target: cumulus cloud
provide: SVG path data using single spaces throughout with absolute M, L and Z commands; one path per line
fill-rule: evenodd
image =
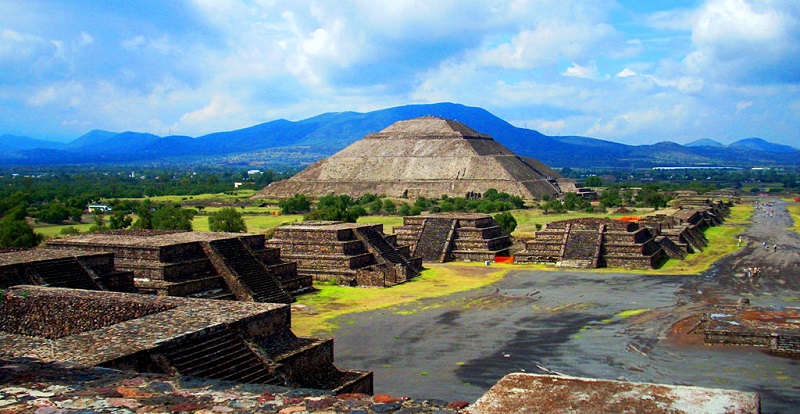
M 719 77 L 731 79 L 741 83 L 790 83 L 800 81 L 800 62 L 797 58 L 800 54 L 800 3 L 792 0 L 710 0 L 697 12 L 692 29 L 692 41 L 697 49 L 686 57 L 685 62 L 689 70 L 696 74 L 708 74 Z
M 586 66 L 582 66 L 578 64 L 573 62 L 572 66 L 568 67 L 566 71 L 562 73 L 565 76 L 576 77 L 580 78 L 593 79 L 597 77 L 597 64 L 594 62 Z

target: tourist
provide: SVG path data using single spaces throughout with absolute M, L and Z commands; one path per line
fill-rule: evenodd
M 768 249 L 768 246 L 766 241 L 765 240 L 762 244 L 762 246 L 764 249 Z
M 774 244 L 773 247 L 773 252 L 776 252 L 777 250 L 777 244 Z

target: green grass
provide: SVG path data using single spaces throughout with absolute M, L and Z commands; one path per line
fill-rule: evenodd
M 421 299 L 446 296 L 457 292 L 466 291 L 486 286 L 499 280 L 510 270 L 514 269 L 514 265 L 497 265 L 488 270 L 482 264 L 472 263 L 448 263 L 447 265 L 437 264 L 425 264 L 428 268 L 419 276 L 405 283 L 388 288 L 376 289 L 358 288 L 324 285 L 315 285 L 319 290 L 314 293 L 298 296 L 296 304 L 307 306 L 306 311 L 292 313 L 292 331 L 301 336 L 315 335 L 330 335 L 337 327 L 337 318 L 349 314 L 393 307 L 412 303 Z
M 45 225 L 37 225 L 33 227 L 35 233 L 41 234 L 47 238 L 55 238 L 62 237 L 61 230 L 68 227 L 73 227 L 83 233 L 87 232 L 92 225 L 91 223 L 82 223 L 84 224 L 62 225 L 53 225 L 49 224 Z
M 269 230 L 284 224 L 303 220 L 302 215 L 279 215 L 263 214 L 253 215 L 243 214 L 243 218 L 247 227 L 248 233 L 258 234 L 265 233 Z M 193 230 L 198 231 L 209 231 L 208 219 L 208 215 L 199 215 L 194 217 L 192 222 Z
M 790 214 L 793 220 L 793 227 L 792 227 L 795 232 L 800 233 L 800 205 L 792 200 L 787 206 Z
M 394 228 L 398 227 L 403 225 L 403 218 L 399 216 L 389 216 L 378 215 L 374 216 L 363 216 L 358 219 L 356 223 L 375 224 L 383 224 L 384 229 L 384 233 L 388 234 L 392 233 Z

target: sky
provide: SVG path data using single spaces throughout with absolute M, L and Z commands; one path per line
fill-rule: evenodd
M 0 0 L 0 133 L 66 142 L 94 129 L 194 136 L 238 129 L 278 119 L 301 120 L 326 112 L 369 111 L 410 104 L 452 102 L 483 108 L 515 125 L 551 135 L 580 135 L 629 144 L 648 144 L 663 141 L 686 143 L 706 137 L 724 143 L 754 136 L 800 148 L 800 0 L 676 0 L 672 1 L 614 0 L 185 0 Z

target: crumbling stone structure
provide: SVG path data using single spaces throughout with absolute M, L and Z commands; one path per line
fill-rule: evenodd
M 333 364 L 333 339 L 298 338 L 290 331 L 290 306 L 283 304 L 247 303 L 68 289 L 21 285 L 7 290 L 0 304 L 0 357 L 32 357 L 45 362 L 68 362 L 79 367 L 102 367 L 143 372 L 171 374 L 244 382 L 330 390 L 337 393 L 348 392 L 373 393 L 372 372 L 337 369 Z
M 394 228 L 394 232 L 397 236 L 399 243 L 410 246 L 412 256 L 419 256 L 424 261 L 430 262 L 463 261 L 480 261 L 491 260 L 498 256 L 509 256 L 509 249 L 512 244 L 510 236 L 503 231 L 498 224 L 491 216 L 482 214 L 439 214 L 420 216 L 407 216 L 403 218 L 404 222 L 403 226 Z
M 272 183 L 252 198 L 289 198 L 298 193 L 318 197 L 333 193 L 359 197 L 367 193 L 380 194 L 397 197 L 404 196 L 413 199 L 419 197 L 438 198 L 444 195 L 469 198 L 493 189 L 526 199 L 541 198 L 545 196 L 556 197 L 564 192 L 575 191 L 579 188 L 573 180 L 563 178 L 556 172 L 536 159 L 518 156 L 488 135 L 482 134 L 457 121 L 430 116 L 397 122 L 377 133 L 370 134 L 328 158 L 319 161 L 289 179 Z
M 630 222 L 601 218 L 582 218 L 552 222 L 535 234 L 535 238 L 525 242 L 525 251 L 515 254 L 515 263 L 552 263 L 558 266 L 582 268 L 615 267 L 637 269 L 651 269 L 657 267 L 667 257 L 660 244 L 655 240 L 656 236 L 649 228 Z
M 710 345 L 738 345 L 768 348 L 771 353 L 795 357 L 800 356 L 800 308 L 784 307 L 779 308 L 742 306 L 716 306 L 713 311 L 705 313 L 698 323 L 690 332 L 703 334 L 704 343 Z
M 60 250 L 33 249 L 0 253 L 0 289 L 22 284 L 94 290 L 107 290 L 125 292 L 132 292 L 136 290 L 133 280 L 133 273 L 129 271 L 119 271 L 115 268 L 113 254 L 107 253 L 90 252 L 78 250 Z
M 401 283 L 418 275 L 422 268 L 420 257 L 412 257 L 408 246 L 398 246 L 396 235 L 384 235 L 382 225 L 333 222 L 302 222 L 281 226 L 275 229 L 272 238 L 266 241 L 267 246 L 280 249 L 281 255 L 285 260 L 296 261 L 298 275 L 312 278 L 318 281 L 336 281 L 340 284 L 350 286 L 369 286 L 386 287 Z
M 700 228 L 696 224 L 680 219 L 681 215 L 669 215 L 660 214 L 643 217 L 638 224 L 651 228 L 658 236 L 657 241 L 661 244 L 670 258 L 683 259 L 690 253 L 702 251 L 707 245 L 708 241 Z M 694 213 L 690 215 L 700 217 L 700 213 L 693 209 Z
M 265 235 L 228 233 L 143 230 L 117 230 L 107 232 L 87 234 L 49 241 L 48 249 L 77 249 L 99 252 L 112 252 L 116 269 L 133 272 L 135 284 L 139 292 L 167 296 L 179 296 L 264 302 L 289 303 L 293 301 L 292 292 L 300 292 L 311 289 L 312 279 L 298 275 L 296 263 L 283 262 L 277 249 L 264 247 Z

